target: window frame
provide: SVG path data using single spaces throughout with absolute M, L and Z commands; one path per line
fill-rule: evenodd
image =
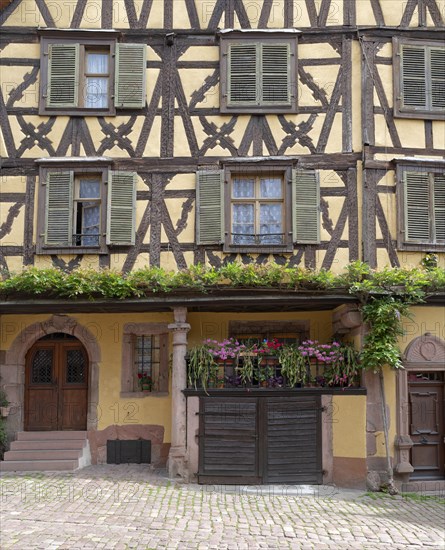
M 37 226 L 36 253 L 41 254 L 108 254 L 108 248 L 106 241 L 106 229 L 108 194 L 108 184 L 109 174 L 111 170 L 111 160 L 102 161 L 96 160 L 93 162 L 76 163 L 60 162 L 46 162 L 40 166 L 39 177 L 38 195 Z M 82 174 L 89 175 L 99 175 L 101 180 L 100 199 L 100 227 L 99 246 L 74 245 L 70 246 L 49 245 L 44 242 L 46 227 L 47 178 L 48 174 L 56 171 L 65 172 L 72 171 L 74 174 L 74 180 Z M 74 221 L 74 199 L 73 201 L 73 207 L 71 211 L 72 221 Z M 73 200 L 75 193 L 75 185 L 73 185 Z
M 393 48 L 393 86 L 394 92 L 393 107 L 394 117 L 403 118 L 434 120 L 445 120 L 445 109 L 441 110 L 432 110 L 419 108 L 412 106 L 404 106 L 402 94 L 402 55 L 401 51 L 403 46 L 412 46 L 432 48 L 445 49 L 443 41 L 431 40 L 427 40 L 407 39 L 399 37 L 394 37 L 392 42 Z M 431 72 L 427 76 L 430 80 L 425 83 L 427 90 L 431 80 Z
M 251 32 L 233 31 L 220 34 L 220 113 L 250 113 L 254 114 L 277 113 L 294 113 L 298 112 L 298 91 L 297 80 L 298 70 L 297 47 L 297 34 L 294 29 L 289 29 L 282 32 L 263 32 L 255 30 Z M 290 59 L 295 59 L 289 65 L 289 94 L 290 102 L 287 104 L 276 104 L 266 103 L 254 105 L 231 105 L 229 102 L 229 54 L 230 46 L 236 44 L 255 44 L 256 48 L 261 44 L 275 45 L 284 44 L 289 46 Z
M 88 31 L 47 31 L 41 30 L 41 53 L 40 58 L 41 78 L 39 100 L 39 115 L 47 115 L 94 116 L 116 116 L 116 109 L 114 104 L 115 90 L 115 63 L 117 38 L 120 34 L 115 31 L 101 31 L 94 34 Z M 79 80 L 77 88 L 80 100 L 78 107 L 52 107 L 47 105 L 47 98 L 49 69 L 48 65 L 49 59 L 48 46 L 56 44 L 66 45 L 78 44 L 82 53 L 79 57 Z M 85 56 L 86 48 L 101 50 L 109 49 L 109 67 L 108 108 L 86 108 L 84 105 L 85 97 L 80 93 L 86 82 L 85 73 L 86 69 Z
M 285 163 L 278 162 L 270 163 L 263 163 L 259 166 L 255 164 L 241 165 L 238 163 L 224 165 L 224 239 L 223 252 L 232 252 L 247 253 L 251 252 L 264 253 L 272 253 L 289 252 L 293 251 L 292 212 L 292 166 L 286 160 Z M 232 208 L 233 204 L 232 193 L 232 181 L 234 177 L 253 176 L 260 179 L 262 175 L 280 176 L 282 180 L 283 190 L 282 206 L 283 216 L 283 244 L 233 244 L 231 239 L 232 231 Z
M 167 323 L 128 323 L 123 326 L 122 355 L 121 388 L 120 397 L 138 398 L 153 397 L 161 397 L 169 395 L 170 373 L 169 358 L 170 336 Z M 160 342 L 159 380 L 157 382 L 157 390 L 155 382 L 151 392 L 144 392 L 139 390 L 135 390 L 135 384 L 137 376 L 135 361 L 135 352 L 136 338 L 139 336 L 159 336 Z
M 420 242 L 413 242 L 407 241 L 405 237 L 407 229 L 406 222 L 405 197 L 406 190 L 405 186 L 404 175 L 407 172 L 419 172 L 431 174 L 445 174 L 445 163 L 438 161 L 426 162 L 411 162 L 401 159 L 398 162 L 396 158 L 396 192 L 397 214 L 397 248 L 400 250 L 430 252 L 445 252 L 445 240 L 437 242 L 426 241 Z M 428 219 L 430 224 L 434 222 L 431 217 L 431 211 Z M 429 197 L 430 202 L 432 197 Z
M 309 337 L 310 331 L 310 322 L 307 320 L 294 321 L 284 320 L 254 320 L 256 321 L 247 320 L 245 321 L 229 321 L 228 332 L 230 338 L 241 339 L 254 336 L 263 339 L 271 339 L 275 337 L 279 339 L 281 335 L 286 334 L 280 338 L 289 338 L 289 335 L 296 339 L 300 338 L 302 342 Z

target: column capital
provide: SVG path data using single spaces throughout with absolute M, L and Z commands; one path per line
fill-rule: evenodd
M 191 325 L 189 323 L 181 322 L 175 322 L 177 323 L 172 323 L 168 325 L 168 330 L 174 332 L 184 332 L 186 333 L 191 329 Z
M 171 308 L 173 309 L 174 319 L 175 319 L 175 323 L 184 323 L 186 322 L 187 314 L 187 308 L 185 307 L 174 307 L 176 308 Z

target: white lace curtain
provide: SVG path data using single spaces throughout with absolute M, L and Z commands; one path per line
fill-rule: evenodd
M 99 242 L 100 207 L 99 202 L 83 202 L 82 200 L 81 233 L 82 233 L 81 244 L 85 246 L 98 246 Z M 100 184 L 99 180 L 80 180 L 79 195 L 79 199 L 87 199 L 100 198 Z
M 87 76 L 86 81 L 86 85 L 85 106 L 88 108 L 107 108 L 108 104 L 108 70 L 109 57 L 107 53 L 88 52 L 86 56 L 86 75 L 94 75 L 96 76 Z M 103 77 L 97 75 L 102 75 L 107 75 Z
M 247 199 L 252 198 L 256 202 L 248 203 L 238 203 L 234 202 L 232 210 L 232 231 L 234 244 L 282 244 L 283 235 L 283 211 L 281 202 L 262 202 L 261 199 L 277 200 L 282 199 L 282 183 L 280 178 L 261 178 L 259 188 L 259 197 L 255 195 L 255 178 L 242 178 L 233 180 L 233 189 L 232 193 L 234 199 Z M 259 227 L 255 229 L 255 204 L 258 200 L 259 204 Z

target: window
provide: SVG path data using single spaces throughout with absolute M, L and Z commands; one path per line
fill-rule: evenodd
M 229 336 L 236 339 L 241 342 L 260 343 L 266 339 L 270 341 L 276 338 L 279 342 L 288 344 L 293 343 L 299 343 L 305 340 L 309 334 L 309 322 L 305 321 L 278 321 L 263 320 L 259 321 L 229 321 Z
M 273 164 L 264 163 L 251 168 L 234 164 L 227 165 L 225 170 L 203 171 L 197 173 L 197 243 L 203 245 L 223 243 L 225 251 L 257 252 L 262 251 L 269 252 L 292 251 L 294 242 L 305 244 L 314 244 L 319 242 L 319 185 L 317 172 L 308 170 L 296 170 L 285 164 L 277 162 Z
M 144 44 L 124 44 L 116 43 L 117 33 L 111 31 L 106 33 L 93 33 L 86 31 L 68 32 L 42 30 L 41 55 L 41 81 L 40 114 L 61 114 L 68 113 L 72 115 L 114 115 L 116 108 L 123 109 L 142 108 L 145 104 L 146 47 Z
M 167 324 L 161 323 L 133 323 L 124 325 L 123 336 L 122 363 L 122 396 L 143 396 L 152 394 L 167 393 L 169 381 L 168 347 L 169 339 Z
M 110 170 L 110 166 L 104 166 L 100 160 L 87 162 L 83 161 L 81 166 L 69 166 L 61 160 L 52 159 L 51 165 L 42 166 L 40 171 L 39 212 L 38 220 L 39 234 L 37 252 L 42 253 L 107 253 L 107 245 L 134 245 L 134 227 L 136 187 L 136 174 L 131 172 L 118 172 Z
M 269 34 L 259 31 L 250 33 L 232 32 L 222 35 L 221 40 L 221 112 L 295 112 L 297 105 L 296 64 L 296 37 L 290 30 L 283 33 Z
M 231 184 L 231 241 L 234 245 L 255 244 L 274 244 L 283 245 L 285 236 L 284 227 L 285 220 L 283 179 L 280 175 L 274 176 L 262 176 L 253 174 L 249 176 L 239 177 L 233 177 Z
M 395 115 L 401 117 L 439 119 L 445 118 L 445 47 L 442 42 L 438 42 L 394 39 L 394 54 L 395 96 L 394 107 Z
M 445 249 L 445 168 L 437 166 L 413 165 L 401 165 L 397 166 L 398 182 L 399 227 L 398 240 L 399 248 L 404 249 L 431 251 Z

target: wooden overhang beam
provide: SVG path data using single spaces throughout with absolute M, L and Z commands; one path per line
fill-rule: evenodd
M 268 290 L 250 290 L 220 291 L 204 293 L 179 293 L 147 298 L 127 299 L 122 300 L 98 299 L 93 300 L 83 299 L 70 300 L 54 299 L 13 299 L 0 301 L 0 314 L 83 313 L 121 313 L 155 311 L 171 311 L 171 307 L 185 307 L 192 312 L 269 312 L 292 311 L 312 311 L 331 310 L 343 304 L 359 303 L 356 298 L 348 294 L 339 293 L 283 292 L 272 292 Z

